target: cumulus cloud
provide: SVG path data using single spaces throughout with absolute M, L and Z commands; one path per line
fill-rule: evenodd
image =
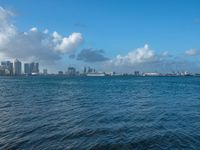
M 81 60 L 87 62 L 100 62 L 109 60 L 109 58 L 105 57 L 104 54 L 104 50 L 100 49 L 95 50 L 91 49 L 84 49 L 78 54 L 77 59 L 77 60 Z
M 51 34 L 49 33 L 48 29 L 43 30 L 45 31 L 39 31 L 36 26 L 30 29 L 26 32 L 22 32 L 18 31 L 16 27 L 12 24 L 11 25 L 10 18 L 14 15 L 9 11 L 1 7 L 0 8 L 0 55 L 3 56 L 12 58 L 16 57 L 25 60 L 33 59 L 37 59 L 37 61 L 53 61 L 58 60 L 64 55 L 70 55 L 74 54 L 77 48 L 82 44 L 83 40 L 82 34 L 80 33 L 72 33 L 71 35 L 67 36 L 63 36 L 56 32 L 56 31 Z
M 16 32 L 16 30 L 14 26 L 14 25 L 9 22 L 9 18 L 13 16 L 13 13 L 11 11 L 7 10 L 3 9 L 5 8 L 0 7 L 0 47 L 1 49 L 3 45 L 8 43 L 11 37 L 15 36 Z
M 49 30 L 47 29 L 46 28 L 43 32 L 44 34 L 48 34 Z
M 81 33 L 73 33 L 68 37 L 61 38 L 63 37 L 56 32 L 54 32 L 53 37 L 56 38 L 52 40 L 56 43 L 54 44 L 56 44 L 55 49 L 63 53 L 68 53 L 73 54 L 74 50 L 83 42 L 83 38 Z
M 167 56 L 171 56 L 168 51 L 165 51 L 160 55 L 166 57 Z
M 198 50 L 194 49 L 190 49 L 190 50 L 185 51 L 185 54 L 188 56 L 196 56 L 200 54 Z
M 37 32 L 39 30 L 35 27 L 34 27 L 29 30 L 32 32 Z
M 140 48 L 137 48 L 137 49 L 130 52 L 126 55 L 125 56 L 117 55 L 116 58 L 112 59 L 111 62 L 112 63 L 114 63 L 116 65 L 130 65 L 139 64 L 143 63 L 152 62 L 156 60 L 156 56 L 154 51 L 149 48 L 148 44 L 145 44 L 144 47 Z

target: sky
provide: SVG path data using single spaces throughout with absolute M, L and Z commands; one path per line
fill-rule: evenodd
M 67 70 L 67 66 L 73 66 L 81 70 L 85 66 L 90 66 L 95 68 L 100 71 L 133 72 L 137 70 L 145 72 L 164 72 L 181 71 L 200 72 L 200 48 L 199 44 L 200 34 L 200 0 L 175 0 L 171 1 L 163 0 L 103 0 L 43 0 L 0 0 L 0 61 L 9 59 L 17 58 L 24 62 L 33 61 L 39 61 L 41 68 L 47 68 L 51 72 L 56 72 L 59 70 Z

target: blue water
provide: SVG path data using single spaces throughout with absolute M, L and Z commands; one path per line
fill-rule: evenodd
M 59 149 L 72 149 L 76 150 L 87 149 L 156 149 L 200 149 L 200 77 L 76 77 L 72 78 L 66 77 L 0 77 L 0 149 L 50 149 L 54 150 Z

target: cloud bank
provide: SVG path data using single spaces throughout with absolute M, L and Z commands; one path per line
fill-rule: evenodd
M 157 59 L 155 52 L 149 48 L 148 44 L 145 44 L 144 47 L 140 48 L 138 48 L 135 50 L 131 51 L 126 55 L 125 56 L 117 55 L 113 60 L 112 58 L 111 63 L 115 64 L 116 66 L 129 65 L 133 65 L 145 63 L 156 61 Z
M 144 46 L 128 52 L 126 55 L 120 55 L 120 54 L 106 62 L 101 66 L 102 70 L 109 68 L 108 71 L 110 70 L 114 70 L 118 72 L 126 72 L 131 73 L 137 70 L 145 72 L 163 72 L 168 73 L 166 72 L 186 71 L 193 71 L 200 67 L 199 62 L 195 62 L 195 63 L 182 57 L 173 55 L 166 51 L 159 53 L 158 53 L 150 48 L 148 44 L 145 44 Z
M 49 61 L 55 61 L 60 59 L 64 55 L 74 55 L 78 47 L 82 44 L 84 40 L 82 35 L 83 34 L 74 32 L 68 36 L 63 36 L 61 35 L 57 32 L 56 31 L 51 34 L 48 33 L 48 29 L 46 29 L 42 32 L 40 31 L 35 27 L 31 28 L 29 31 L 25 32 L 18 31 L 16 27 L 10 22 L 10 20 L 14 15 L 12 12 L 1 7 L 0 8 L 0 52 L 1 56 L 3 56 L 13 58 L 17 57 L 18 58 L 25 60 L 30 60 Z
M 190 49 L 190 50 L 185 51 L 185 54 L 188 56 L 196 56 L 200 54 L 200 52 L 198 50 L 194 49 Z
M 104 50 L 100 49 L 98 50 L 88 49 L 84 49 L 78 54 L 77 59 L 77 60 L 81 60 L 87 62 L 101 62 L 109 60 L 109 58 L 105 57 L 104 54 Z

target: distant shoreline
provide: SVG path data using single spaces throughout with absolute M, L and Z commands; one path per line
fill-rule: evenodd
M 85 77 L 83 78 L 88 77 L 92 77 L 90 78 L 98 77 L 102 77 L 100 78 L 105 77 L 200 77 L 200 75 L 155 75 L 149 76 L 151 75 L 147 75 L 141 76 L 143 75 L 138 76 L 132 75 L 114 75 L 110 76 L 112 75 L 98 76 L 93 76 L 79 75 L 75 76 L 63 75 L 50 74 L 48 75 L 0 75 L 0 77 Z

